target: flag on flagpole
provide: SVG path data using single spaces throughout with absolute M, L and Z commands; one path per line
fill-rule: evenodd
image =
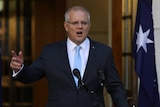
M 158 88 L 157 77 L 155 60 L 155 56 L 154 37 L 153 19 L 152 16 L 152 0 L 138 0 L 137 13 L 135 27 L 134 36 L 133 53 L 135 61 L 135 70 L 139 78 L 140 82 L 139 86 L 138 101 L 138 107 L 160 107 L 159 95 Z

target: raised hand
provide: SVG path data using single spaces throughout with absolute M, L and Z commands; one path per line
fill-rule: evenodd
M 24 62 L 23 55 L 22 51 L 19 51 L 18 54 L 13 50 L 11 52 L 12 57 L 10 62 L 10 66 L 12 69 L 13 70 L 16 72 L 20 70 L 22 66 L 22 65 Z

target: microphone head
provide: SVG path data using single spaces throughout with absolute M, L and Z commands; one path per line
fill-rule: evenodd
M 74 76 L 76 76 L 80 81 L 81 79 L 80 72 L 76 67 L 73 71 Z
M 105 76 L 103 71 L 101 69 L 100 71 L 99 69 L 98 74 L 102 80 L 105 80 Z

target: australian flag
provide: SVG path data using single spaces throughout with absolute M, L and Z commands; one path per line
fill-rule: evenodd
M 138 107 L 160 107 L 160 103 L 158 89 L 157 77 L 155 60 L 155 56 L 154 37 L 153 19 L 152 16 L 152 0 L 138 0 L 137 14 L 136 19 L 134 35 L 133 51 L 134 55 L 135 63 L 135 70 L 140 80 L 139 88 L 138 103 Z

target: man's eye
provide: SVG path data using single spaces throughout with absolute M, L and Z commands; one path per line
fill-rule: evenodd
M 73 22 L 73 25 L 78 25 L 80 23 L 76 22 Z
M 82 25 L 86 25 L 88 23 L 86 22 L 81 22 Z
M 88 22 L 83 21 L 81 22 L 69 22 L 67 23 L 71 24 L 75 26 L 78 26 L 79 24 L 84 25 L 84 26 L 88 24 Z

